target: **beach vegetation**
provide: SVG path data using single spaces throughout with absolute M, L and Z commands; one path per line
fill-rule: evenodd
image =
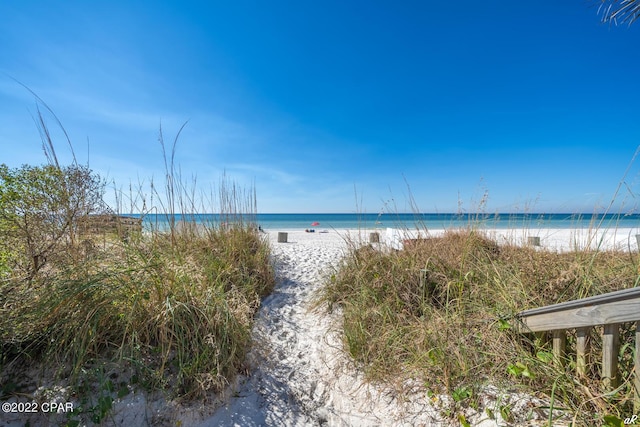
M 60 167 L 54 165 L 34 166 L 25 165 L 19 168 L 10 168 L 2 163 L 0 167 L 0 229 L 3 249 L 0 258 L 0 273 L 8 274 L 11 265 L 24 274 L 25 280 L 31 281 L 45 265 L 48 258 L 65 252 L 61 246 L 75 243 L 77 235 L 77 225 L 84 216 L 100 212 L 103 208 L 104 182 L 87 168 L 83 166 L 75 165 Z
M 95 214 L 118 214 L 103 203 L 104 181 L 89 168 L 75 164 L 63 168 L 53 161 L 43 166 L 25 166 L 15 169 L 0 165 L 0 385 L 0 399 L 30 394 L 32 374 L 61 382 L 72 389 L 78 400 L 70 421 L 74 423 L 102 422 L 110 411 L 114 400 L 135 389 L 164 393 L 168 398 L 190 399 L 221 391 L 243 367 L 251 342 L 251 326 L 262 297 L 270 293 L 275 283 L 268 244 L 255 225 L 255 189 L 241 190 L 225 177 L 219 187 L 220 206 L 215 208 L 226 223 L 195 224 L 189 221 L 180 224 L 173 221 L 177 213 L 190 218 L 194 192 L 181 177 L 173 161 L 175 140 L 163 185 L 152 187 L 152 194 L 146 195 L 141 189 L 135 190 L 141 213 L 166 211 L 168 227 L 152 227 L 124 236 L 111 230 L 87 230 L 81 226 L 83 220 Z
M 494 417 L 499 413 L 504 421 L 520 423 L 537 415 L 553 424 L 562 416 L 577 425 L 602 424 L 602 416 L 619 417 L 633 413 L 633 347 L 635 326 L 622 327 L 620 334 L 619 374 L 623 380 L 615 391 L 605 389 L 600 380 L 600 363 L 595 356 L 585 376 L 576 375 L 575 362 L 569 356 L 562 367 L 554 363 L 549 335 L 521 333 L 515 314 L 523 310 L 586 297 L 635 286 L 638 279 L 638 256 L 625 250 L 579 249 L 563 252 L 494 241 L 481 228 L 470 224 L 468 228 L 447 230 L 442 236 L 426 237 L 405 242 L 403 250 L 384 250 L 354 242 L 341 267 L 330 276 L 321 298 L 329 310 L 339 309 L 346 351 L 370 380 L 398 388 L 402 392 L 407 384 L 415 385 L 415 379 L 433 394 L 443 394 L 450 397 L 442 413 L 463 421 L 467 409 L 481 407 L 487 394 L 497 395 L 493 387 L 504 391 L 494 407 L 486 407 Z M 516 409 L 512 396 L 532 396 L 526 409 Z M 575 354 L 576 336 L 568 333 L 567 354 Z M 602 339 L 592 339 L 592 355 L 601 354 Z M 594 337 L 601 331 L 595 328 Z

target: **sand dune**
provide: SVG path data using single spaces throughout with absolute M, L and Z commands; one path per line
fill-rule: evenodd
M 306 233 L 302 230 L 288 230 L 287 243 L 278 243 L 278 231 L 268 231 L 266 235 L 273 249 L 273 260 L 278 282 L 273 293 L 263 300 L 253 331 L 254 347 L 248 357 L 249 370 L 246 376 L 239 376 L 223 396 L 215 396 L 210 400 L 185 406 L 166 401 L 161 397 L 135 393 L 115 402 L 110 422 L 116 425 L 140 426 L 147 425 L 253 426 L 301 426 L 318 425 L 341 426 L 430 426 L 447 425 L 451 421 L 440 415 L 447 396 L 427 396 L 422 388 L 404 384 L 411 391 L 401 395 L 391 390 L 365 382 L 361 373 L 344 352 L 340 332 L 340 313 L 327 314 L 323 309 L 313 309 L 314 297 L 328 274 L 335 270 L 348 249 L 347 241 L 368 243 L 370 230 L 329 230 L 325 232 Z M 592 235 L 584 230 L 552 229 L 530 229 L 526 230 L 486 230 L 488 234 L 500 243 L 527 244 L 529 237 L 540 236 L 540 248 L 562 251 L 578 247 L 596 247 L 637 251 L 636 229 L 619 229 Z M 542 403 L 528 396 L 513 395 L 501 396 L 497 390 L 487 387 L 483 401 L 489 408 L 498 401 L 511 402 L 515 414 L 519 405 L 523 410 Z M 394 230 L 378 230 L 382 248 L 401 244 L 407 238 L 419 237 L 417 233 L 400 233 Z M 482 407 L 466 414 L 472 425 L 496 425 L 496 420 L 489 420 Z M 24 425 L 24 418 L 5 414 L 0 426 Z M 421 237 L 442 235 L 443 230 L 432 230 Z
M 448 421 L 440 414 L 438 402 L 446 401 L 446 397 L 429 397 L 419 388 L 399 399 L 395 392 L 365 382 L 361 374 L 344 353 L 339 330 L 339 312 L 332 315 L 312 309 L 313 296 L 322 285 L 323 275 L 330 273 L 339 263 L 347 248 L 347 241 L 368 243 L 370 230 L 331 230 L 325 233 L 307 233 L 302 230 L 288 230 L 287 243 L 277 243 L 277 231 L 268 231 L 279 283 L 273 294 L 264 300 L 254 330 L 257 347 L 250 355 L 254 370 L 249 378 L 243 378 L 234 397 L 212 417 L 203 422 L 201 426 L 244 425 L 273 425 L 388 426 L 447 425 Z M 563 251 L 586 247 L 606 249 L 637 250 L 636 229 L 621 229 L 595 233 L 584 230 L 554 229 L 529 229 L 525 230 L 486 230 L 487 234 L 500 243 L 528 244 L 530 237 L 540 237 L 540 249 Z M 488 387 L 483 400 L 489 408 L 498 400 L 511 401 L 516 412 L 519 405 L 524 410 L 537 400 L 521 395 L 500 396 L 497 390 Z M 417 233 L 378 229 L 382 246 L 396 246 L 405 239 L 419 237 Z M 473 425 L 496 425 L 496 420 L 489 420 L 481 408 L 466 415 Z M 436 236 L 443 234 L 445 230 L 432 230 L 425 234 Z

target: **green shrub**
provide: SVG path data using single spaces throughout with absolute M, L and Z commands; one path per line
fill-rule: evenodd
M 31 280 L 41 271 L 52 257 L 64 255 L 66 244 L 74 242 L 76 237 L 76 226 L 80 218 L 104 209 L 102 202 L 104 191 L 104 184 L 98 176 L 86 167 L 75 165 L 64 167 L 49 165 L 35 167 L 26 165 L 12 169 L 3 164 L 0 169 L 0 244 L 3 250 L 0 264 L 10 268 L 16 274 Z

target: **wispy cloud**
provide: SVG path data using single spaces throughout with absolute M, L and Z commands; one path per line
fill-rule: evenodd
M 238 172 L 247 175 L 252 175 L 256 178 L 263 179 L 268 179 L 286 185 L 294 185 L 302 183 L 306 180 L 303 176 L 291 173 L 274 167 L 255 164 L 246 164 L 237 163 L 233 164 L 229 164 L 226 168 L 229 172 L 234 173 Z

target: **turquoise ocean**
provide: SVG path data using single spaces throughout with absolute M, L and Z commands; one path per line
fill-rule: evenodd
M 428 213 L 419 214 L 409 213 L 387 213 L 379 214 L 357 213 L 288 213 L 280 214 L 271 213 L 265 214 L 244 215 L 243 220 L 261 226 L 264 230 L 325 229 L 345 229 L 398 228 L 441 229 L 473 227 L 506 229 L 519 228 L 588 228 L 597 226 L 603 228 L 640 228 L 640 214 L 570 214 L 514 213 L 490 214 Z M 183 215 L 177 214 L 172 217 L 174 221 L 189 221 L 205 224 L 219 224 L 235 220 L 232 216 L 215 214 L 203 214 Z M 142 217 L 145 229 L 167 229 L 171 219 L 167 214 L 130 214 L 126 216 Z

